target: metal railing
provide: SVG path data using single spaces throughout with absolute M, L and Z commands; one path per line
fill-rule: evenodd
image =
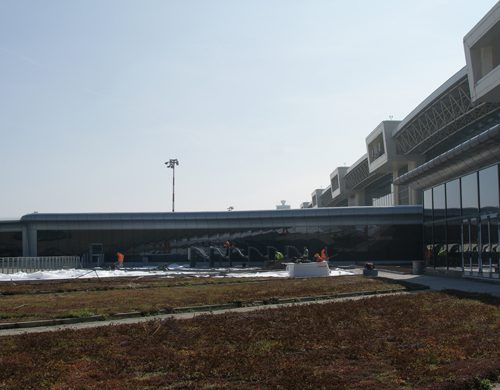
M 0 258 L 0 273 L 8 274 L 18 272 L 34 272 L 44 270 L 51 270 L 75 268 L 80 268 L 81 266 L 80 257 L 76 256 L 56 256 L 52 257 L 6 257 Z

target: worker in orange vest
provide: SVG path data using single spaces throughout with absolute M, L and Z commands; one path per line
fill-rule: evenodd
M 116 253 L 117 257 L 118 266 L 119 268 L 123 267 L 123 264 L 125 255 L 123 253 L 119 252 Z

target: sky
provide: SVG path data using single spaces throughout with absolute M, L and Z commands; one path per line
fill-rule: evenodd
M 463 38 L 497 1 L 489 0 L 379 0 L 251 0 L 74 0 L 0 0 L 0 218 L 18 218 L 27 213 L 118 212 L 155 212 L 172 211 L 172 171 L 163 163 L 175 157 L 180 161 L 175 170 L 175 211 L 271 210 L 284 199 L 294 208 L 311 199 L 312 190 L 329 186 L 329 175 L 337 166 L 351 165 L 366 153 L 365 138 L 383 119 L 400 120 L 465 64 Z

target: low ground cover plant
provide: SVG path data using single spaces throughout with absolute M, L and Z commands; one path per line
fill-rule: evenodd
M 0 388 L 24 388 L 157 389 L 205 388 L 246 389 L 319 389 L 324 388 L 347 389 L 465 389 L 497 378 L 500 371 L 500 315 L 498 298 L 452 293 L 423 292 L 416 294 L 383 297 L 255 311 L 251 312 L 201 316 L 188 320 L 151 321 L 147 323 L 4 337 L 0 337 Z
M 43 280 L 21 281 L 12 282 L 8 281 L 4 281 L 0 282 L 0 295 L 36 294 L 49 293 L 56 293 L 80 291 L 95 291 L 119 289 L 134 289 L 160 287 L 171 287 L 191 285 L 222 284 L 248 282 L 248 278 L 199 277 L 183 276 L 178 276 L 173 277 L 169 276 L 146 276 L 132 277 L 100 278 L 77 278 L 69 280 Z
M 58 293 L 32 294 L 28 293 L 0 296 L 0 322 L 8 322 L 71 317 L 82 316 L 101 315 L 137 311 L 145 313 L 154 313 L 162 309 L 186 306 L 223 304 L 237 301 L 241 302 L 279 298 L 326 295 L 349 292 L 370 291 L 380 291 L 405 288 L 404 286 L 393 281 L 364 278 L 360 276 L 343 276 L 327 278 L 299 279 L 250 280 L 224 283 L 218 282 L 200 284 L 199 280 L 184 280 L 183 284 L 173 281 L 171 285 L 152 286 L 148 284 L 149 288 L 124 288 L 131 282 L 122 280 L 122 288 L 118 288 L 118 284 L 111 290 L 70 291 Z

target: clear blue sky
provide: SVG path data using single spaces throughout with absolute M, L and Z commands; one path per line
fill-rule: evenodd
M 76 1 L 0 0 L 0 218 L 17 217 L 30 212 L 69 212 L 170 211 L 171 207 L 171 172 L 163 163 L 173 157 L 181 161 L 176 171 L 176 211 L 226 210 L 231 205 L 237 210 L 272 209 L 283 198 L 294 207 L 309 199 L 312 190 L 328 186 L 330 172 L 340 165 L 350 165 L 365 153 L 365 137 L 385 118 L 402 119 L 444 81 L 465 65 L 462 38 L 496 2 L 492 0 L 352 1 L 320 0 L 280 0 L 224 1 L 212 0 Z

